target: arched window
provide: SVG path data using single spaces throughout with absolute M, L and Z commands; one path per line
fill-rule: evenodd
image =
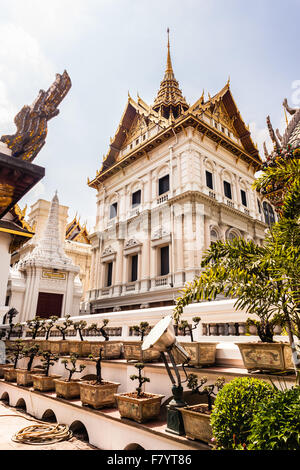
M 210 241 L 211 243 L 215 243 L 219 238 L 217 231 L 215 229 L 211 229 L 210 234 Z
M 275 215 L 273 209 L 271 205 L 265 201 L 264 203 L 263 201 L 263 208 L 265 220 L 265 223 L 270 226 L 274 224 L 275 222 Z
M 237 238 L 240 238 L 241 236 L 241 234 L 236 230 L 231 229 L 227 231 L 226 236 L 226 240 L 231 241 Z

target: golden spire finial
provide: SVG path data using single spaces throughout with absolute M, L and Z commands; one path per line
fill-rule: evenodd
M 173 75 L 173 70 L 172 65 L 170 51 L 169 31 L 169 28 L 167 28 L 168 41 L 167 46 L 168 51 L 167 54 L 167 60 L 166 73 L 172 73 Z

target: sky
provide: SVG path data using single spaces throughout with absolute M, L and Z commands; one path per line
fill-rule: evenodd
M 92 179 L 101 165 L 103 155 L 107 153 L 110 139 L 115 133 L 128 99 L 128 90 L 134 99 L 137 93 L 149 104 L 153 103 L 165 70 L 167 37 L 166 28 L 170 28 L 171 53 L 174 72 L 187 102 L 192 105 L 201 95 L 203 89 L 213 95 L 223 87 L 230 76 L 231 90 L 244 120 L 248 125 L 263 157 L 262 144 L 265 139 L 271 149 L 266 126 L 266 116 L 270 115 L 274 127 L 283 130 L 285 125 L 282 101 L 287 96 L 290 106 L 300 106 L 299 33 L 300 0 L 179 0 L 0 0 L 0 135 L 15 133 L 14 117 L 24 104 L 32 104 L 40 89 L 47 90 L 54 80 L 56 74 L 67 70 L 72 80 L 72 88 L 59 107 L 61 113 L 48 123 L 48 135 L 45 145 L 34 161 L 38 165 L 45 167 L 46 175 L 20 202 L 20 207 L 29 206 L 40 198 L 50 200 L 57 189 L 61 204 L 69 206 L 69 219 L 73 218 L 76 212 L 92 231 L 96 213 L 96 190 L 87 186 L 87 178 Z

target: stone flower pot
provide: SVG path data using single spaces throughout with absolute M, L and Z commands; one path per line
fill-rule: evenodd
M 110 341 L 94 341 L 90 342 L 91 352 L 92 355 L 97 357 L 99 354 L 100 346 L 102 349 L 102 358 L 105 359 L 116 359 L 120 358 L 122 350 L 122 342 L 118 341 L 112 341 L 108 340 Z
M 83 405 L 90 405 L 95 409 L 99 409 L 104 407 L 111 406 L 115 405 L 115 395 L 117 391 L 120 384 L 113 382 L 106 382 L 105 380 L 103 384 L 96 384 L 95 381 L 81 381 L 79 385 L 80 389 L 80 399 Z
M 16 376 L 17 371 L 18 370 L 13 367 L 9 367 L 7 368 L 3 368 L 4 378 L 5 381 L 11 382 L 15 382 L 16 380 L 17 374 Z
M 27 369 L 16 369 L 16 377 L 17 385 L 25 386 L 29 386 L 33 384 L 32 374 L 39 374 L 42 372 L 39 370 L 32 370 L 28 371 Z
M 205 366 L 209 366 L 215 364 L 216 354 L 216 347 L 218 343 L 214 342 L 180 342 L 179 344 L 185 349 L 190 358 L 189 365 L 198 368 Z M 175 361 L 179 364 L 183 362 L 183 356 L 175 349 L 174 354 Z
M 68 355 L 69 353 L 69 344 L 70 342 L 66 340 L 56 340 L 54 341 L 49 341 L 49 346 L 48 344 L 51 353 L 58 355 Z
M 81 357 L 87 357 L 90 353 L 91 355 L 91 343 L 88 341 L 69 341 L 69 354 L 78 354 L 80 358 Z
M 143 392 L 143 398 L 137 398 L 131 393 L 116 394 L 117 403 L 119 411 L 121 417 L 131 419 L 139 423 L 142 423 L 147 421 L 158 417 L 160 413 L 161 401 L 164 397 L 164 395 L 152 394 Z
M 150 362 L 161 359 L 160 358 L 160 354 L 158 351 L 152 350 L 142 351 L 141 347 L 143 342 L 141 341 L 124 341 L 123 344 L 123 350 L 124 356 L 127 361 Z
M 13 364 L 0 364 L 0 378 L 3 378 L 4 376 L 4 368 L 9 368 L 13 367 Z
M 198 439 L 207 443 L 210 443 L 213 436 L 210 421 L 210 413 L 200 412 L 203 410 L 208 411 L 208 405 L 204 404 L 197 405 L 189 406 L 182 408 L 178 408 L 182 415 L 186 437 L 193 440 Z
M 77 398 L 80 396 L 80 380 L 74 380 L 68 381 L 65 379 L 54 379 L 55 389 L 57 397 L 62 397 L 66 399 L 70 399 Z
M 54 379 L 60 378 L 61 377 L 57 375 L 47 376 L 40 374 L 35 374 L 33 375 L 32 376 L 33 382 L 33 386 L 34 390 L 45 391 L 50 391 L 55 390 L 55 386 Z
M 294 369 L 292 358 L 292 353 L 290 345 L 286 343 L 274 343 L 252 342 L 247 343 L 235 343 L 239 348 L 243 360 L 244 366 L 248 371 L 248 372 L 256 370 L 263 371 L 289 371 Z

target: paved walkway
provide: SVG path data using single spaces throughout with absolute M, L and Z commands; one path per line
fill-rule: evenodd
M 11 440 L 11 437 L 17 432 L 25 427 L 36 424 L 39 424 L 39 421 L 33 418 L 24 412 L 15 409 L 0 401 L 0 450 L 97 450 L 96 448 L 87 443 L 77 439 L 76 437 L 72 437 L 69 441 L 65 441 L 53 444 L 45 445 L 30 445 L 18 443 Z

